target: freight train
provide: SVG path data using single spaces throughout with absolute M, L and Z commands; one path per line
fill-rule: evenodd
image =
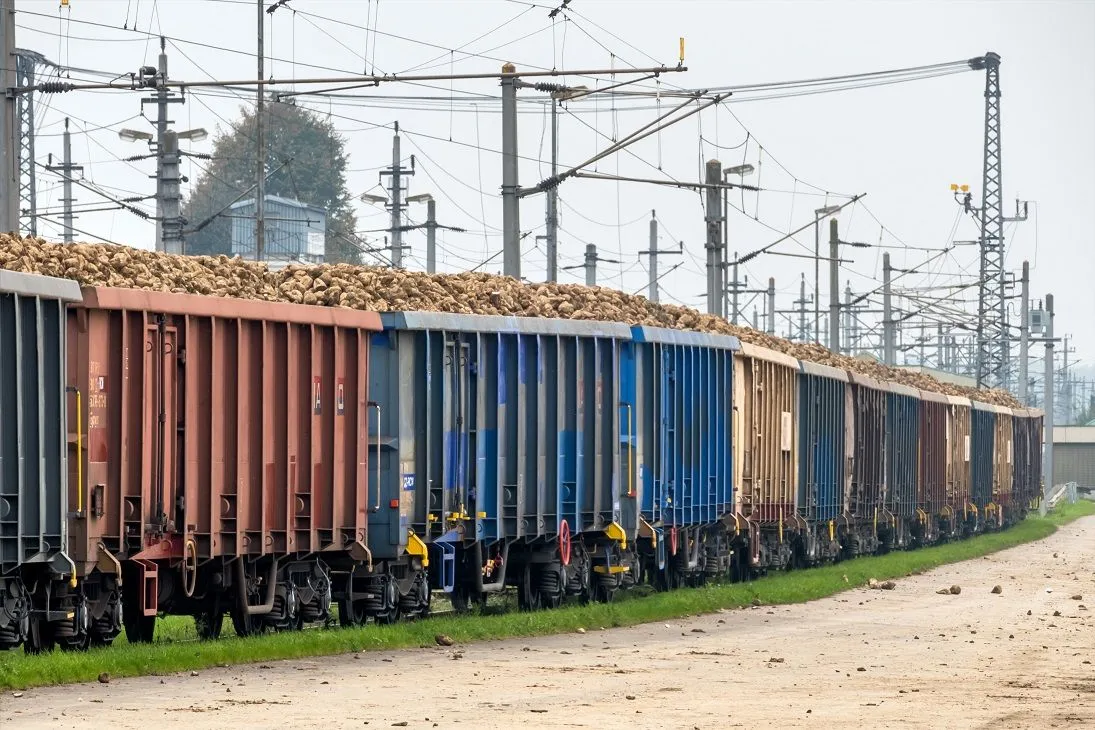
M 345 626 L 427 615 L 435 592 L 444 592 L 459 611 L 511 586 L 522 609 L 558 606 L 563 600 L 610 601 L 618 590 L 641 582 L 668 589 L 953 539 L 1021 520 L 1039 494 L 1042 415 L 919 390 L 790 357 L 725 336 L 603 322 L 416 312 L 384 313 L 127 289 L 79 287 L 74 281 L 0 271 L 0 646 L 35 651 L 109 644 L 124 629 L 130 642 L 152 641 L 158 615 L 192 615 L 202 638 L 218 637 L 226 613 L 239 636 L 337 619 Z

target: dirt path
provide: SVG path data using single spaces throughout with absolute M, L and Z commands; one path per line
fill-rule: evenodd
M 734 611 L 682 621 L 527 640 L 511 640 L 467 646 L 375 653 L 204 671 L 198 676 L 185 675 L 26 691 L 21 698 L 0 695 L 0 724 L 6 729 L 66 726 L 128 728 L 164 727 L 425 728 L 511 728 L 516 726 L 614 728 L 831 727 L 839 725 L 879 728 L 974 728 L 1095 727 L 1095 520 L 1094 516 L 1065 527 L 1044 541 L 899 581 L 895 591 L 857 590 L 806 605 Z M 936 595 L 937 588 L 961 585 L 960 595 Z M 989 592 L 996 583 L 1003 587 L 1001 596 Z

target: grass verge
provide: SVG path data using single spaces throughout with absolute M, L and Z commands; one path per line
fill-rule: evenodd
M 113 677 L 166 674 L 223 665 L 431 645 L 436 634 L 445 633 L 458 642 L 544 635 L 572 631 L 580 627 L 620 627 L 750 605 L 755 599 L 764 604 L 789 604 L 814 600 L 865 585 L 870 578 L 883 579 L 902 577 L 950 563 L 971 559 L 1050 536 L 1058 527 L 1080 517 L 1095 514 L 1095 502 L 1081 501 L 1074 505 L 1063 505 L 1045 518 L 1034 516 L 1005 532 L 987 534 L 969 540 L 912 551 L 858 559 L 815 569 L 778 574 L 748 583 L 723 584 L 625 599 L 615 603 L 565 607 L 552 611 L 487 615 L 441 615 L 422 621 L 395 625 L 282 633 L 242 639 L 230 638 L 212 642 L 186 641 L 188 620 L 179 617 L 161 622 L 160 639 L 152 645 L 130 645 L 120 641 L 114 647 L 79 653 L 55 652 L 30 658 L 20 651 L 0 653 L 0 688 L 15 689 L 95 680 L 102 671 Z

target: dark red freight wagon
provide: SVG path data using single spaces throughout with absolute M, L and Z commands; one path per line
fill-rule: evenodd
M 947 502 L 948 442 L 949 437 L 948 426 L 950 405 L 947 396 L 923 389 L 920 393 L 920 408 L 918 510 L 919 539 L 923 542 L 935 542 L 941 534 L 948 534 L 947 525 L 953 524 L 954 507 Z
M 79 459 L 70 459 L 70 502 L 87 506 L 71 527 L 73 557 L 83 573 L 112 572 L 122 575 L 125 632 L 132 642 L 151 640 L 157 613 L 194 615 L 203 636 L 218 636 L 224 612 L 231 613 L 237 633 L 248 634 L 265 627 L 288 628 L 326 619 L 351 570 L 370 565 L 366 531 L 371 502 L 369 459 L 371 413 L 367 397 L 370 334 L 382 328 L 377 314 L 345 309 L 110 288 L 84 288 L 84 306 L 70 308 L 68 379 L 84 392 L 82 420 L 87 429 L 82 482 L 75 477 Z M 95 639 L 94 616 L 88 630 Z

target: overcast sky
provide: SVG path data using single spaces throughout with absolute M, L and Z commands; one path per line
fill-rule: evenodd
M 267 19 L 267 72 L 291 90 L 291 79 L 364 73 L 495 72 L 505 60 L 523 69 L 617 68 L 677 63 L 678 37 L 686 38 L 686 73 L 666 74 L 660 88 L 705 88 L 866 72 L 967 59 L 993 50 L 1001 55 L 1005 215 L 1014 215 L 1015 198 L 1033 201 L 1027 222 L 1007 225 L 1007 267 L 1031 260 L 1033 297 L 1056 294 L 1058 334 L 1073 334 L 1078 358 L 1095 362 L 1095 267 L 1090 219 L 1095 202 L 1095 2 L 667 2 L 572 0 L 566 18 L 548 19 L 548 7 L 522 2 L 432 2 L 408 0 L 292 0 Z M 766 192 L 732 196 L 731 248 L 745 254 L 812 220 L 814 209 L 863 192 L 868 196 L 839 215 L 842 239 L 877 244 L 873 249 L 847 249 L 841 275 L 858 293 L 875 289 L 881 281 L 881 253 L 889 250 L 895 267 L 910 268 L 936 258 L 899 284 L 920 287 L 972 282 L 977 270 L 977 248 L 966 245 L 940 256 L 950 241 L 976 239 L 976 225 L 952 199 L 949 183 L 966 183 L 980 199 L 984 111 L 984 73 L 973 71 L 934 79 L 830 94 L 763 100 L 744 93 L 598 164 L 599 173 L 697 181 L 705 158 L 760 167 L 748 181 Z M 337 98 L 303 97 L 302 104 L 329 114 L 349 147 L 351 193 L 378 192 L 378 170 L 391 162 L 392 122 L 404 129 L 403 156 L 417 158 L 410 193 L 434 193 L 440 222 L 469 232 L 440 234 L 442 270 L 470 269 L 501 249 L 500 136 L 497 81 L 481 81 L 391 84 Z M 249 0 L 74 0 L 60 13 L 57 0 L 17 0 L 17 43 L 65 66 L 121 74 L 155 63 L 160 33 L 168 37 L 170 77 L 183 80 L 255 78 L 257 5 Z M 661 248 L 684 242 L 684 256 L 662 258 L 661 269 L 681 264 L 662 279 L 663 297 L 704 308 L 704 214 L 698 193 L 659 186 L 573 179 L 561 186 L 561 266 L 580 264 L 586 243 L 597 243 L 601 257 L 621 262 L 599 264 L 600 283 L 632 292 L 645 291 L 649 211 L 657 209 Z M 75 92 L 39 98 L 36 158 L 60 157 L 63 118 L 72 119 L 74 157 L 94 184 L 119 196 L 153 192 L 153 161 L 129 163 L 119 159 L 148 151 L 117 137 L 120 128 L 151 130 L 134 92 Z M 673 99 L 589 99 L 571 104 L 560 120 L 560 165 L 576 164 L 670 108 Z M 519 127 L 522 185 L 546 178 L 550 147 L 543 95 L 523 90 Z M 173 107 L 175 129 L 226 129 L 254 96 L 221 90 L 191 94 L 186 105 Z M 813 291 L 813 264 L 807 259 L 764 255 L 743 267 L 752 288 L 776 277 L 780 309 L 792 309 L 802 272 Z M 154 227 L 126 211 L 82 214 L 75 225 L 90 236 L 152 248 Z M 544 198 L 535 195 L 521 202 L 521 229 L 527 232 L 523 274 L 532 280 L 543 278 Z M 60 188 L 48 172 L 39 171 L 39 206 L 58 211 Z M 388 214 L 377 207 L 358 203 L 361 231 L 385 228 Z M 810 229 L 773 250 L 804 255 L 814 248 Z M 410 267 L 424 268 L 424 237 L 412 232 Z M 561 281 L 582 281 L 582 270 L 561 271 Z M 92 191 L 79 190 L 79 203 L 101 202 Z M 58 223 L 42 224 L 41 233 L 58 238 Z M 957 295 L 975 309 L 975 287 Z M 192 163 L 183 170 L 193 181 L 202 171 Z M 823 270 L 821 307 L 827 307 L 827 278 Z M 421 222 L 425 210 L 410 209 L 410 222 Z M 742 300 L 747 317 L 762 303 Z M 191 145 L 192 151 L 208 151 L 211 140 Z M 572 84 L 614 83 L 573 77 Z M 483 269 L 500 271 L 500 255 Z

